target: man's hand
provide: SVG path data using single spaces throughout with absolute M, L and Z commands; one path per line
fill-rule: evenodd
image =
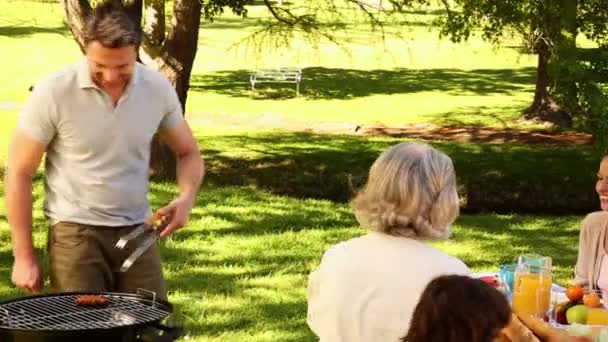
M 157 214 L 164 217 L 168 217 L 170 220 L 165 229 L 161 232 L 160 236 L 165 237 L 169 236 L 179 229 L 185 226 L 189 219 L 193 205 L 194 205 L 194 199 L 182 197 L 177 198 L 164 207 L 157 210 Z
M 16 257 L 14 261 L 12 273 L 12 282 L 17 287 L 25 290 L 30 293 L 39 293 L 43 288 L 43 281 L 42 272 L 39 264 L 38 259 L 34 254 L 30 256 L 26 256 Z

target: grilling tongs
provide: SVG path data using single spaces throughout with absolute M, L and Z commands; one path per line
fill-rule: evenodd
M 128 234 L 121 237 L 116 244 L 115 247 L 119 249 L 124 249 L 129 242 L 130 241 L 143 234 L 147 235 L 141 242 L 139 245 L 123 263 L 120 269 L 121 272 L 126 272 L 141 255 L 152 246 L 159 237 L 162 230 L 166 227 L 169 222 L 168 218 L 157 213 L 155 213 L 147 218 L 144 223 L 141 224 Z

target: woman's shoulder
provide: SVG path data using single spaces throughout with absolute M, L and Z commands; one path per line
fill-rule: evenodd
M 582 223 L 583 228 L 588 227 L 594 227 L 600 225 L 604 225 L 608 223 L 608 211 L 598 211 L 587 214 L 583 220 Z
M 424 257 L 425 262 L 427 266 L 435 268 L 442 273 L 445 272 L 467 275 L 473 274 L 472 273 L 469 268 L 462 260 L 455 256 L 448 254 L 443 251 L 436 248 L 432 246 L 424 245 L 423 250 L 419 250 L 420 256 Z
M 353 249 L 354 245 L 356 245 L 363 237 L 355 237 L 348 240 L 342 241 L 334 244 L 328 247 L 323 253 L 323 259 L 334 258 L 341 255 L 350 253 L 349 251 Z
M 414 248 L 418 243 L 409 239 L 399 238 L 376 232 L 369 232 L 363 235 L 339 242 L 327 248 L 323 254 L 323 260 L 336 260 L 340 259 L 349 260 L 355 257 L 359 257 L 362 255 L 371 255 L 382 254 L 389 250 L 393 251 L 398 250 L 404 253 L 411 253 Z
M 599 211 L 591 212 L 585 216 L 585 220 L 590 219 L 597 219 L 601 218 L 604 219 L 608 219 L 608 211 L 605 211 L 601 210 Z

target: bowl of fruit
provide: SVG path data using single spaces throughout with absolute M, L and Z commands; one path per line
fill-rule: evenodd
M 548 315 L 552 325 L 558 328 L 567 329 L 571 335 L 579 336 L 583 335 L 596 337 L 605 336 L 608 338 L 608 310 L 602 300 L 601 292 L 596 290 L 586 289 L 580 286 L 575 285 L 567 288 L 565 294 L 566 299 L 555 304 Z M 606 341 L 603 337 L 601 341 Z

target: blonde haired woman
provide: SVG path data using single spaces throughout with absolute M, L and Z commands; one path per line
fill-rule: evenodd
M 356 217 L 360 224 L 369 230 L 369 234 L 333 246 L 324 253 L 319 269 L 310 274 L 308 289 L 308 325 L 323 342 L 380 342 L 387 341 L 396 342 L 407 333 L 412 313 L 426 285 L 435 277 L 446 274 L 470 275 L 470 270 L 463 262 L 423 243 L 424 240 L 448 238 L 451 225 L 458 216 L 459 208 L 453 164 L 448 156 L 426 144 L 418 143 L 402 143 L 392 147 L 380 155 L 371 168 L 366 186 L 355 198 L 352 205 Z

